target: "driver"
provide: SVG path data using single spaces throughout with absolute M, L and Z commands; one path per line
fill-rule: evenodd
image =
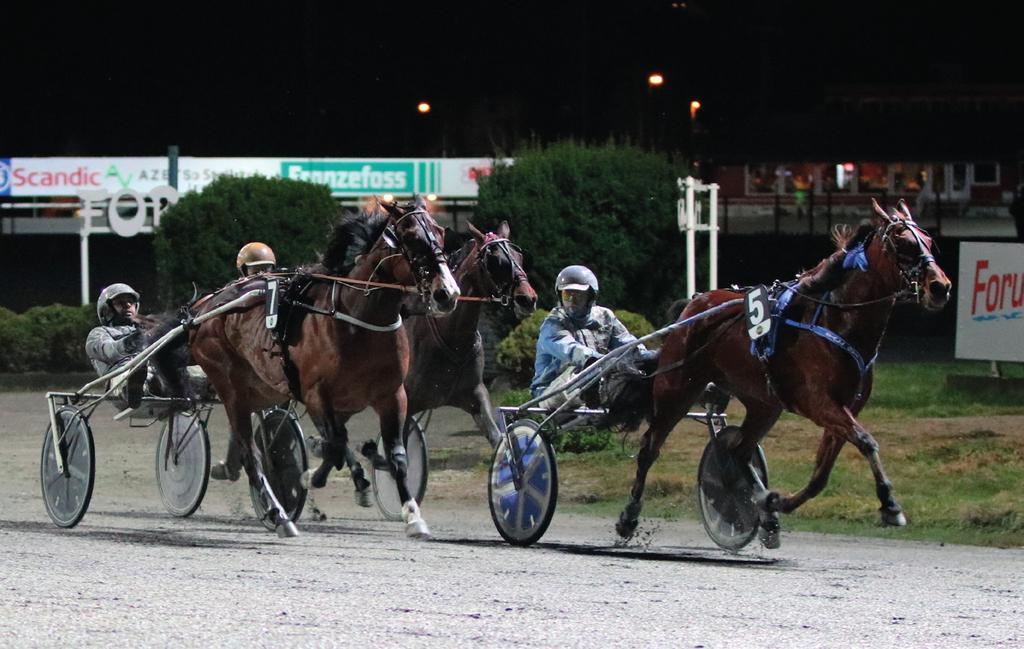
M 610 309 L 595 304 L 599 289 L 598 280 L 591 270 L 581 265 L 572 265 L 565 268 L 558 274 L 555 284 L 559 304 L 542 323 L 536 347 L 535 374 L 530 386 L 531 395 L 535 397 L 568 383 L 579 370 L 610 351 L 636 340 Z M 564 392 L 540 402 L 540 408 L 554 408 L 578 396 L 578 389 L 569 394 Z M 654 354 L 639 344 L 638 349 L 642 356 Z
M 101 376 L 127 363 L 145 348 L 144 333 L 137 324 L 139 293 L 126 283 L 115 283 L 102 290 L 97 301 L 97 314 L 100 324 L 89 332 L 85 345 L 86 353 L 97 373 Z M 132 373 L 124 385 L 120 396 L 132 410 L 139 407 L 147 381 L 148 367 L 140 367 Z

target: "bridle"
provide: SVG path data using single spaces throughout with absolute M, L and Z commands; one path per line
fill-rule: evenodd
M 380 238 L 386 248 L 395 250 L 399 252 L 386 255 L 380 259 L 368 279 L 372 280 L 384 262 L 393 257 L 400 255 L 405 259 L 413 276 L 418 294 L 425 303 L 429 303 L 431 277 L 430 260 L 439 265 L 447 265 L 447 258 L 440 243 L 431 228 L 419 216 L 430 216 L 425 209 L 418 208 L 405 213 L 393 223 L 387 225 Z M 396 227 L 404 220 L 410 216 L 414 216 L 413 220 L 420 230 L 424 239 L 431 250 L 427 253 L 417 253 L 409 250 L 397 232 Z
M 881 235 L 884 251 L 892 256 L 902 279 L 900 293 L 916 302 L 920 302 L 923 286 L 923 281 L 927 266 L 935 262 L 935 258 L 931 253 L 931 245 L 926 245 L 923 237 L 927 237 L 930 243 L 935 244 L 928 233 L 915 222 L 909 218 L 905 220 L 897 218 L 889 223 L 884 229 Z M 901 256 L 894 242 L 893 230 L 900 226 L 911 233 L 918 246 L 918 254 L 914 256 Z
M 484 275 L 491 286 L 490 294 L 490 300 L 508 307 L 512 302 L 515 289 L 529 282 L 525 271 L 512 252 L 514 248 L 522 257 L 522 249 L 513 243 L 507 238 L 499 237 L 492 233 L 488 233 L 476 256 L 478 265 L 482 266 Z M 497 254 L 504 257 L 509 263 L 511 270 L 510 281 L 502 287 L 494 278 L 487 266 L 486 261 L 487 254 Z

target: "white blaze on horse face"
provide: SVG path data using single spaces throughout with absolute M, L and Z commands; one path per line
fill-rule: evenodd
M 460 295 L 460 290 L 447 264 L 441 262 L 439 269 L 432 282 L 431 291 L 431 311 L 440 315 L 452 312 L 457 305 L 457 300 Z

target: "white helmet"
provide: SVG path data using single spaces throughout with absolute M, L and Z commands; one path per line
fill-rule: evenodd
M 102 325 L 106 326 L 110 324 L 115 316 L 115 312 L 110 302 L 115 298 L 122 295 L 130 295 L 137 303 L 141 296 L 130 285 L 123 283 L 117 283 L 104 288 L 101 292 L 97 301 L 97 315 L 99 320 Z
M 577 319 L 588 315 L 599 291 L 599 285 L 595 274 L 587 267 L 580 265 L 572 265 L 563 269 L 556 278 L 555 286 L 559 303 L 570 316 Z M 587 291 L 587 300 L 585 304 L 574 307 L 564 303 L 562 296 L 563 290 L 582 291 Z

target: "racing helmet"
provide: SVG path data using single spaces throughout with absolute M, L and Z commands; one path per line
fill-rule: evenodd
M 271 270 L 276 264 L 276 257 L 273 251 L 267 244 L 260 242 L 250 242 L 243 246 L 239 251 L 236 260 L 236 267 L 239 273 L 243 277 L 256 272 L 260 272 Z
M 106 287 L 102 290 L 97 301 L 97 315 L 100 323 L 105 326 L 109 326 L 115 317 L 116 313 L 113 307 L 110 303 L 115 298 L 122 295 L 131 295 L 136 302 L 140 299 L 139 293 L 126 283 L 116 283 Z
M 558 297 L 559 303 L 567 313 L 574 317 L 583 317 L 589 313 L 599 291 L 599 285 L 595 274 L 587 267 L 580 265 L 571 265 L 563 269 L 556 278 L 555 286 Z M 588 294 L 586 303 L 582 305 L 566 305 L 563 300 L 562 295 L 563 290 L 584 291 Z

